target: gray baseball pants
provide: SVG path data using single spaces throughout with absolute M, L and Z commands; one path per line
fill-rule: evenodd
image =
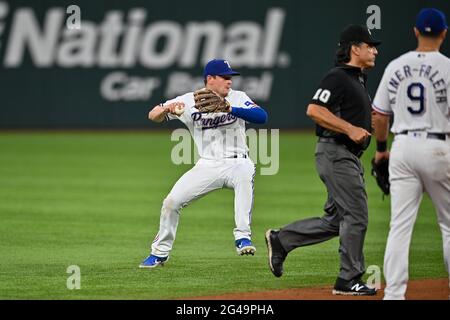
M 321 217 L 311 218 L 297 221 L 285 226 L 280 229 L 279 238 L 282 245 L 287 252 L 299 247 L 315 244 L 339 236 L 340 240 L 339 252 L 340 256 L 340 268 L 339 277 L 346 280 L 350 280 L 361 276 L 365 271 L 363 247 L 368 221 L 367 195 L 365 189 L 363 168 L 359 159 L 342 145 L 334 143 L 317 142 L 315 157 L 317 170 L 321 179 L 326 186 L 328 193 L 328 198 L 324 207 L 325 214 Z

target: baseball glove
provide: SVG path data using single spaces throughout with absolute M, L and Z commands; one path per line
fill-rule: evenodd
M 381 160 L 377 163 L 375 162 L 375 158 L 373 158 L 371 164 L 372 164 L 372 168 L 371 172 L 372 174 L 375 178 L 378 185 L 382 191 L 385 195 L 389 195 L 390 191 L 389 174 L 388 166 L 389 168 L 389 159 L 385 159 Z
M 213 91 L 205 88 L 203 88 L 194 92 L 194 96 L 195 106 L 201 113 L 209 113 L 226 112 L 230 112 L 231 108 L 229 102 L 225 99 L 221 97 Z

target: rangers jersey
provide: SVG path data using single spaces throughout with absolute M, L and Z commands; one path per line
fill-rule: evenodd
M 436 133 L 450 133 L 450 106 L 449 102 L 450 84 L 450 59 L 437 51 L 429 52 L 423 52 L 411 51 L 392 61 L 387 67 L 377 90 L 373 105 L 373 109 L 383 114 L 390 115 L 396 113 L 391 130 L 394 134 L 408 131 L 421 130 Z
M 248 151 L 248 147 L 246 141 L 245 125 L 246 121 L 230 113 L 200 113 L 195 107 L 194 96 L 192 91 L 183 95 L 167 101 L 164 105 L 176 102 L 183 102 L 185 105 L 185 110 L 183 114 L 179 116 L 172 114 L 167 115 L 168 120 L 178 119 L 186 125 L 192 136 L 200 157 L 206 159 L 216 159 L 229 158 L 238 155 L 247 155 Z M 234 107 L 251 108 L 256 106 L 254 102 L 242 91 L 231 90 L 225 99 Z

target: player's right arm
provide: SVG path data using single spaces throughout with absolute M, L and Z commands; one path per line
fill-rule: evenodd
M 335 132 L 342 133 L 346 135 L 353 141 L 358 144 L 362 143 L 367 137 L 371 135 L 368 131 L 363 128 L 357 127 L 342 119 L 333 114 L 328 108 L 315 104 L 309 104 L 307 108 L 307 114 L 311 119 L 319 125 L 325 128 Z
M 372 114 L 372 126 L 374 130 L 377 144 L 377 149 L 375 155 L 375 162 L 378 163 L 382 160 L 389 159 L 390 155 L 387 146 L 387 142 L 389 133 L 390 119 L 392 113 L 392 109 L 389 97 L 388 86 L 388 80 L 390 77 L 391 64 L 389 64 L 384 73 L 377 90 L 372 106 L 373 111 Z
M 375 133 L 377 144 L 377 150 L 375 156 L 375 162 L 377 163 L 384 159 L 388 159 L 390 157 L 389 152 L 387 149 L 387 142 L 389 131 L 390 119 L 389 115 L 384 114 L 374 111 L 372 114 L 372 122 Z M 382 148 L 386 150 L 378 150 L 379 149 L 378 145 L 382 145 L 386 146 L 386 149 L 384 147 Z
M 166 105 L 160 104 L 154 107 L 148 114 L 148 119 L 152 121 L 157 122 L 159 123 L 164 121 L 166 117 L 166 115 L 170 113 L 172 114 L 176 114 L 174 109 L 178 106 L 182 106 L 184 109 L 184 103 L 182 102 L 173 102 L 171 103 Z

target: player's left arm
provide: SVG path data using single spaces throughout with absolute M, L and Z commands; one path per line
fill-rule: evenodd
M 259 124 L 263 124 L 267 122 L 268 117 L 267 113 L 264 109 L 259 106 L 256 106 L 251 108 L 233 107 L 232 108 L 230 113 L 246 121 L 253 123 Z
M 246 121 L 251 123 L 262 124 L 266 123 L 268 119 L 268 115 L 266 111 L 261 107 L 253 102 L 246 94 L 242 94 L 241 102 L 242 106 L 238 106 L 232 105 L 230 113 Z

